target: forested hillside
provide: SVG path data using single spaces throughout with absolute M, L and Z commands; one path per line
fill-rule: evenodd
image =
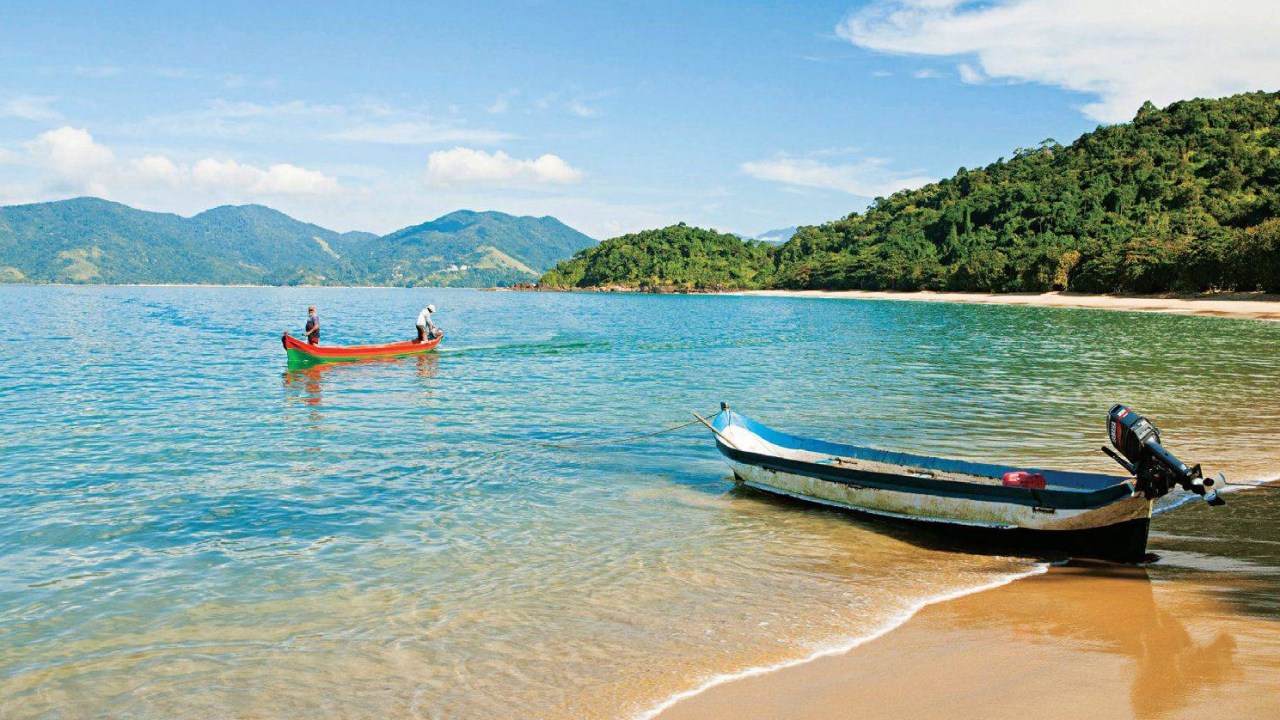
M 297 220 L 275 210 L 257 205 L 219 207 L 188 218 L 172 214 L 149 212 L 95 198 L 78 199 L 0 208 L 0 282 L 273 284 L 472 285 L 512 284 L 537 278 L 537 273 L 594 241 L 553 218 L 514 217 L 503 213 L 462 211 L 385 236 L 359 232 L 340 233 Z
M 1181 101 L 1161 110 L 1146 103 L 1131 123 L 1099 128 L 1064 146 L 1050 139 L 979 169 L 960 169 L 952 178 L 876 200 L 867 210 L 824 225 L 801 228 L 791 240 L 767 254 L 753 272 L 738 269 L 742 287 L 978 290 L 1004 292 L 1059 290 L 1144 293 L 1225 289 L 1280 291 L 1280 93 L 1257 92 L 1223 99 Z M 605 284 L 628 281 L 589 265 L 578 274 Z M 669 266 L 663 270 L 687 280 L 698 272 Z M 726 261 L 742 258 L 743 248 L 724 247 Z M 566 280 L 564 273 L 547 275 L 548 282 Z
M 587 246 L 594 244 L 594 240 L 551 217 L 516 217 L 496 212 L 456 211 L 430 222 L 405 228 L 380 238 L 374 238 L 353 249 L 370 277 L 383 277 L 393 284 L 461 285 L 486 286 L 527 281 Z
M 570 260 L 562 262 L 543 276 L 541 283 L 553 287 L 596 287 L 614 285 L 630 287 L 721 288 L 753 287 L 760 283 L 759 274 L 770 266 L 768 244 L 760 241 L 743 241 L 735 235 L 680 225 L 613 238 L 579 252 Z

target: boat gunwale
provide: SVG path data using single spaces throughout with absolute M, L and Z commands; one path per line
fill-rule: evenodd
M 358 360 L 407 356 L 429 352 L 435 349 L 442 340 L 443 335 L 423 342 L 409 341 L 369 345 L 327 346 L 313 345 L 285 333 L 282 337 L 282 343 L 286 351 L 290 353 L 296 352 L 309 360 Z
M 912 470 L 925 469 L 948 473 L 959 473 L 996 480 L 1005 472 L 1029 469 L 1009 466 L 927 457 L 808 439 L 779 432 L 731 410 L 715 418 L 715 425 L 721 430 L 736 425 L 774 446 L 806 452 L 821 452 L 903 468 L 901 474 L 883 472 L 785 457 L 731 447 L 718 435 L 715 441 L 720 452 L 731 460 L 776 472 L 790 473 L 845 485 L 945 497 L 1067 510 L 1097 509 L 1133 496 L 1133 484 L 1130 478 L 1102 474 L 1065 471 L 1038 471 L 1058 481 L 1086 480 L 1094 484 L 1105 481 L 1106 485 L 1091 487 L 1073 487 L 1059 483 L 1044 489 L 1032 489 L 958 479 L 928 478 L 910 474 Z M 788 440 L 797 442 L 788 448 Z M 846 455 L 839 450 L 853 451 Z M 911 462 L 894 462 L 903 459 Z

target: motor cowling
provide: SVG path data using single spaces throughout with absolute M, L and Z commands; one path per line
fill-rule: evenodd
M 1108 411 L 1108 432 L 1111 442 L 1120 455 L 1104 447 L 1104 451 L 1135 476 L 1136 490 L 1142 492 L 1146 498 L 1157 498 L 1166 495 L 1176 486 L 1202 496 L 1213 505 L 1224 504 L 1212 487 L 1215 483 L 1214 478 L 1205 479 L 1198 464 L 1191 468 L 1162 446 L 1160 431 L 1155 425 L 1138 413 L 1125 405 L 1117 404 Z

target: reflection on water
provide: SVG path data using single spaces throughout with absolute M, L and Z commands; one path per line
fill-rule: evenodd
M 309 365 L 304 367 L 288 369 L 283 375 L 285 388 L 301 392 L 301 401 L 307 405 L 318 408 L 322 403 L 321 382 L 324 369 L 324 365 Z M 318 421 L 320 416 L 318 414 L 312 417 Z
M 358 382 L 361 369 L 371 366 L 414 367 L 416 376 L 421 380 L 430 380 L 437 375 L 439 358 L 436 354 L 426 354 L 405 358 L 392 358 L 326 363 L 307 363 L 291 364 L 283 374 L 284 389 L 294 392 L 289 396 L 317 409 L 323 404 L 322 389 L 325 379 L 334 380 L 346 377 Z M 312 418 L 318 421 L 322 416 L 316 413 Z M 344 377 L 343 373 L 357 373 Z M 385 375 L 375 374 L 379 379 Z
M 1161 605 L 1157 600 L 1147 568 L 1096 564 L 1074 563 L 1035 580 L 1039 592 L 1018 594 L 1019 603 L 1000 605 L 1001 618 L 983 617 L 984 622 L 995 622 L 1060 640 L 1068 639 L 1087 648 L 1126 657 L 1132 669 L 1130 685 L 1130 702 L 1135 717 L 1156 718 L 1185 708 L 1192 694 L 1225 680 L 1235 672 L 1236 641 L 1230 632 L 1217 629 L 1208 639 L 1195 639 L 1179 616 L 1203 614 L 1203 601 L 1187 607 Z
M 829 510 L 796 507 L 737 492 L 706 433 L 689 430 L 614 445 L 569 449 L 554 447 L 567 438 L 626 437 L 673 425 L 721 399 L 795 433 L 903 450 L 1033 465 L 1111 469 L 1100 452 L 1105 408 L 1124 399 L 1161 424 L 1175 453 L 1238 476 L 1280 466 L 1274 428 L 1280 423 L 1280 327 L 1189 318 L 898 303 L 840 303 L 716 297 L 635 297 L 430 291 L 452 331 L 441 353 L 402 360 L 322 365 L 280 373 L 285 360 L 274 332 L 310 302 L 329 308 L 326 339 L 352 345 L 384 335 L 386 319 L 421 307 L 420 290 L 140 288 L 0 288 L 8 319 L 0 329 L 0 612 L 0 717 L 615 717 L 633 715 L 709 676 L 798 657 L 883 629 L 930 598 L 1026 573 L 1029 560 L 953 552 Z M 1246 518 L 1247 503 L 1232 503 L 1211 530 L 1176 535 L 1278 539 L 1275 523 Z M 102 317 L 73 345 L 50 335 L 67 307 L 93 307 Z M 1193 548 L 1204 557 L 1247 551 L 1254 568 L 1280 567 L 1259 549 L 1205 541 Z M 1155 626 L 1140 652 L 1196 654 L 1204 639 L 1182 648 Z M 1270 601 L 1251 596 L 1249 607 L 1262 614 Z

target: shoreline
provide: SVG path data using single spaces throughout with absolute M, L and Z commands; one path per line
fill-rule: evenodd
M 668 710 L 717 688 L 753 678 L 768 676 L 781 672 L 787 672 L 808 664 L 830 658 L 844 656 L 865 645 L 897 631 L 908 624 L 923 611 L 933 606 L 988 592 L 1049 571 L 1051 566 L 1047 564 L 1037 564 L 1025 572 L 1008 576 L 974 587 L 954 591 L 921 601 L 869 633 L 844 640 L 832 645 L 820 648 L 803 657 L 779 662 L 772 665 L 752 667 L 738 671 L 716 675 L 702 682 L 695 687 L 675 694 L 637 716 L 634 720 L 653 720 L 666 717 Z
M 863 717 L 953 717 L 964 718 L 1205 716 L 1274 717 L 1280 713 L 1280 624 L 1243 614 L 1216 597 L 1217 582 L 1162 579 L 1164 568 L 1072 562 L 925 603 L 896 625 L 850 644 L 847 651 L 816 653 L 805 659 L 716 678 L 673 697 L 641 716 L 638 720 L 738 720 L 789 718 L 844 720 L 855 707 Z
M 1239 292 L 1196 295 L 1091 295 L 1055 291 L 1040 293 L 990 293 L 929 291 L 815 290 L 724 290 L 720 289 L 680 290 L 669 288 L 596 287 L 588 288 L 550 288 L 521 285 L 504 287 L 496 286 L 458 287 L 454 286 L 344 285 L 296 285 L 166 283 L 0 283 L 0 287 L 28 287 L 241 288 L 332 290 L 400 289 L 405 290 L 458 290 L 647 295 L 704 295 L 845 300 L 880 300 L 1105 310 L 1127 312 L 1144 312 L 1280 322 L 1280 296 L 1254 292 Z
M 816 290 L 745 290 L 722 293 L 729 295 L 761 297 L 808 298 L 859 300 L 881 300 L 1022 306 L 1161 313 L 1269 321 L 1280 321 L 1280 297 L 1251 293 L 1239 293 L 1197 296 L 1136 296 L 1090 295 L 1055 292 L 1018 294 L 1000 294 L 923 291 L 877 291 L 855 290 L 832 291 Z

